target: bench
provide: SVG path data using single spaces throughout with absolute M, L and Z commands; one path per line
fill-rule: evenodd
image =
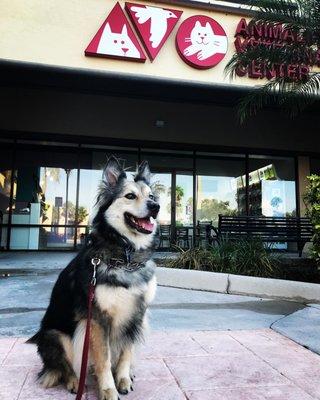
M 274 217 L 252 216 L 231 216 L 219 215 L 218 229 L 216 233 L 218 242 L 223 237 L 232 240 L 236 240 L 242 238 L 255 237 L 259 238 L 264 242 L 272 243 L 287 242 L 292 242 L 297 243 L 299 255 L 301 257 L 304 245 L 308 242 L 311 242 L 313 235 L 313 226 L 308 218 L 286 217 Z

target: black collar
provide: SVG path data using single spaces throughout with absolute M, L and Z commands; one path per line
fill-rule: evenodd
M 115 254 L 110 255 L 112 254 L 104 249 L 109 249 L 110 244 L 108 240 L 103 238 L 99 237 L 93 233 L 88 235 L 88 239 L 86 245 L 89 252 L 90 257 L 92 258 L 96 257 L 108 265 L 114 261 L 111 260 L 116 260 L 117 264 L 121 263 L 122 265 L 127 264 L 127 265 L 132 262 L 132 258 L 135 252 L 133 245 L 125 238 L 117 233 L 116 241 L 119 243 L 114 244 L 115 240 L 114 236 L 110 238 L 110 242 L 115 246 L 114 250 L 118 250 L 120 247 L 120 252 L 116 251 L 117 255 L 116 257 L 111 257 Z

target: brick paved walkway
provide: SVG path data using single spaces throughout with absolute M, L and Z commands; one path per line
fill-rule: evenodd
M 215 331 L 180 332 L 155 332 L 150 335 L 145 344 L 138 351 L 135 370 L 136 377 L 133 391 L 127 396 L 121 396 L 121 399 L 134 400 L 305 400 L 320 399 L 320 357 L 269 329 L 264 330 L 219 332 Z M 26 345 L 23 338 L 1 338 L 0 343 L 0 400 L 74 400 L 75 396 L 66 392 L 62 387 L 44 390 L 34 381 L 40 366 L 40 361 L 33 345 Z M 85 400 L 97 400 L 94 387 L 90 385 Z

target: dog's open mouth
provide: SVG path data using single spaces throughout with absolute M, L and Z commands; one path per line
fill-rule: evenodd
M 146 234 L 150 234 L 153 232 L 154 224 L 152 221 L 154 219 L 150 216 L 147 216 L 143 218 L 139 218 L 127 212 L 125 214 L 125 220 L 128 225 L 133 228 L 139 232 Z

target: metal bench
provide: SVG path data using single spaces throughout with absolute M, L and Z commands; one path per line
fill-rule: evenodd
M 292 242 L 297 243 L 299 256 L 301 257 L 304 245 L 312 240 L 313 234 L 313 226 L 308 218 L 286 217 L 274 217 L 252 216 L 229 216 L 219 215 L 219 220 L 217 234 L 218 243 L 222 237 L 232 240 L 236 240 L 241 238 L 256 237 L 260 238 L 263 242 L 276 243 Z

